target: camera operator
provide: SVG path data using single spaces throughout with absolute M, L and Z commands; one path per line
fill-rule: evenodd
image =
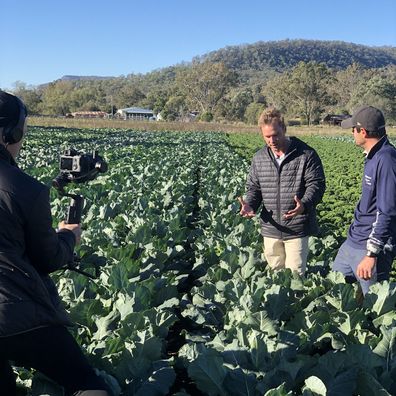
M 106 385 L 89 364 L 80 348 L 66 327 L 72 325 L 62 305 L 57 290 L 49 275 L 73 260 L 74 245 L 80 241 L 81 231 L 80 225 L 60 223 L 58 231 L 53 230 L 48 188 L 19 169 L 15 161 L 21 147 L 26 128 L 27 111 L 22 101 L 13 95 L 0 90 L 0 285 L 0 394 L 9 396 L 16 395 L 16 380 L 9 360 L 20 366 L 36 369 L 65 388 L 65 395 L 108 396 Z

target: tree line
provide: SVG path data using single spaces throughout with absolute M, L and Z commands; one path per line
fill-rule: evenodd
M 21 82 L 15 83 L 14 92 L 24 100 L 31 114 L 62 115 L 75 111 L 105 111 L 110 114 L 121 108 L 136 106 L 149 108 L 160 114 L 164 120 L 182 120 L 187 118 L 192 111 L 198 113 L 198 119 L 206 121 L 214 121 L 243 122 L 256 125 L 258 115 L 266 106 L 274 105 L 282 110 L 289 120 L 304 124 L 311 124 L 319 122 L 325 114 L 340 114 L 351 113 L 353 109 L 362 104 L 371 104 L 383 110 L 389 122 L 396 123 L 396 65 L 391 65 L 379 68 L 370 68 L 354 63 L 343 69 L 336 69 L 315 61 L 300 61 L 294 67 L 281 71 L 266 69 L 260 76 L 248 70 L 235 70 L 222 61 L 217 62 L 207 59 L 196 59 L 190 64 L 174 66 L 145 74 L 131 75 L 106 80 L 59 80 L 39 87 L 30 87 Z

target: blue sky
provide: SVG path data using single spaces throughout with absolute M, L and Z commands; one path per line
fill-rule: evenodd
M 96 1 L 90 0 L 22 0 L 14 1 L 0 0 L 2 35 L 0 67 L 0 89 L 12 88 L 15 81 L 23 81 L 31 86 L 55 80 L 65 75 L 85 75 L 118 76 L 133 73 L 144 73 L 160 68 L 191 60 L 195 56 L 231 45 L 288 39 L 338 40 L 373 46 L 391 45 L 396 46 L 396 0 L 311 0 L 247 0 L 243 1 L 225 0 L 203 0 L 195 2 L 186 0 L 153 0 L 148 2 L 129 0 Z

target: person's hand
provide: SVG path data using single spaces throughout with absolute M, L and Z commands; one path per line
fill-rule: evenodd
M 251 218 L 255 216 L 255 213 L 251 206 L 246 203 L 243 199 L 242 197 L 238 197 L 238 200 L 241 205 L 240 215 L 247 218 Z
M 356 273 L 358 277 L 367 280 L 371 279 L 373 272 L 373 270 L 376 264 L 377 258 L 375 257 L 371 257 L 365 256 L 358 265 Z
M 71 231 L 72 231 L 75 236 L 76 242 L 76 244 L 79 244 L 81 239 L 81 233 L 82 233 L 80 224 L 68 224 L 63 221 L 58 224 L 58 228 L 59 230 L 63 229 L 67 229 Z
M 294 209 L 290 210 L 283 215 L 284 218 L 286 219 L 290 219 L 304 212 L 304 206 L 300 199 L 296 196 L 294 196 L 294 199 L 296 203 L 296 205 Z

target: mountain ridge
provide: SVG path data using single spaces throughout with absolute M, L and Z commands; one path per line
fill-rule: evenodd
M 228 46 L 197 56 L 193 57 L 191 61 L 167 66 L 143 73 L 136 74 L 130 73 L 128 77 L 140 76 L 141 79 L 154 74 L 171 74 L 180 67 L 190 66 L 194 63 L 207 61 L 214 62 L 223 62 L 231 69 L 240 72 L 246 79 L 261 78 L 274 73 L 278 73 L 292 68 L 300 62 L 314 61 L 318 63 L 324 63 L 327 67 L 339 70 L 345 69 L 353 63 L 357 63 L 366 68 L 380 68 L 396 64 L 396 47 L 388 46 L 370 46 L 333 40 L 286 39 L 275 41 L 264 41 Z M 109 80 L 124 77 L 100 76 L 88 76 L 66 75 L 59 79 L 65 81 Z

